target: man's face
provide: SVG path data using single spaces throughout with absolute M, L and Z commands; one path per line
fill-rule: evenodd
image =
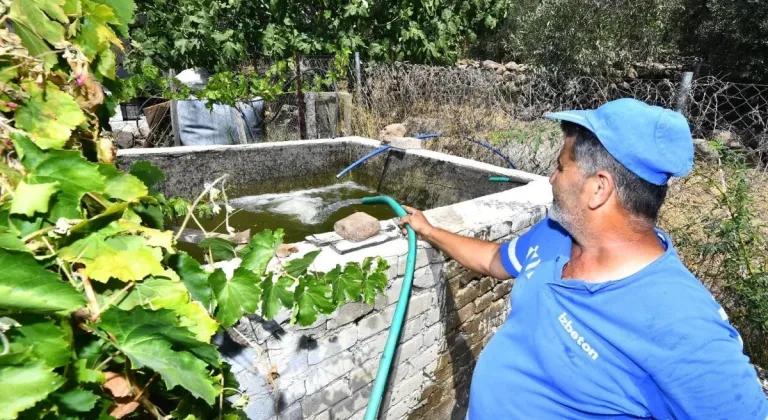
M 566 138 L 557 160 L 557 166 L 550 178 L 550 183 L 553 189 L 553 205 L 549 217 L 561 224 L 569 233 L 573 234 L 583 228 L 586 221 L 585 214 L 586 205 L 583 201 L 581 193 L 586 180 L 580 171 L 578 164 L 573 159 L 572 151 L 574 136 Z

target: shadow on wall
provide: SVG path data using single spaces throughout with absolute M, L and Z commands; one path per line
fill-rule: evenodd
M 417 408 L 408 415 L 408 420 L 450 419 L 455 420 L 465 420 L 468 404 L 470 383 L 476 360 L 476 353 L 484 343 L 474 343 L 472 338 L 479 336 L 473 332 L 479 325 L 471 320 L 474 315 L 474 305 L 469 304 L 464 294 L 460 293 L 461 288 L 472 282 L 480 279 L 480 274 L 469 271 L 455 264 L 444 273 L 433 273 L 445 277 L 437 282 L 437 294 L 444 331 L 444 341 L 441 345 L 441 352 L 434 372 L 425 373 L 425 375 L 431 374 L 431 384 L 424 389 L 418 400 Z M 427 249 L 430 263 L 435 263 L 441 260 L 437 250 Z M 479 320 L 479 316 L 473 318 Z

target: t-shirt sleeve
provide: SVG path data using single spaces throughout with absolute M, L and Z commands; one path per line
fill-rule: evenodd
M 537 242 L 540 236 L 548 230 L 549 219 L 545 218 L 522 235 L 508 242 L 502 244 L 500 250 L 501 262 L 506 271 L 513 277 L 517 277 L 522 269 L 522 265 L 525 261 L 528 251 L 533 244 Z
M 659 389 L 665 410 L 672 419 L 718 419 L 765 420 L 768 415 L 768 403 L 757 378 L 756 372 L 743 353 L 741 341 L 733 328 L 729 325 L 701 320 L 685 326 L 692 331 L 696 331 L 674 356 L 662 362 L 650 373 Z

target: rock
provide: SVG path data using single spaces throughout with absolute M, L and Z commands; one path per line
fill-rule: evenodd
M 135 137 L 133 133 L 126 131 L 118 131 L 114 133 L 114 143 L 117 148 L 122 149 L 132 148 L 135 143 Z
M 629 68 L 629 70 L 627 70 L 626 77 L 627 78 L 631 79 L 635 79 L 638 78 L 638 74 L 636 70 L 633 68 Z
M 500 66 L 502 67 L 498 67 L 495 71 L 497 75 L 502 75 L 508 71 L 504 68 L 506 67 Z
M 517 71 L 519 66 L 518 65 L 518 64 L 513 61 L 511 61 L 507 63 L 503 66 L 509 71 Z
M 391 141 L 391 137 L 404 137 L 406 134 L 406 128 L 404 124 L 396 123 L 398 124 L 390 124 L 385 127 L 379 133 L 379 140 L 385 142 Z
M 383 144 L 390 144 L 394 148 L 403 150 L 412 149 L 422 149 L 422 140 L 410 137 L 392 137 L 386 141 L 382 141 Z
M 503 68 L 504 66 L 494 61 L 490 60 L 486 60 L 482 62 L 482 66 L 485 68 L 493 70 L 497 70 L 499 68 Z
M 354 242 L 359 242 L 369 238 L 379 233 L 380 229 L 380 224 L 377 219 L 363 212 L 357 212 L 349 216 L 334 223 L 334 231 L 345 239 Z
M 768 371 L 765 370 L 755 365 L 754 366 L 757 371 L 758 377 L 758 378 L 764 393 L 768 396 Z
M 694 139 L 694 148 L 695 156 L 700 159 L 704 161 L 711 162 L 716 162 L 718 158 L 718 152 L 704 139 Z

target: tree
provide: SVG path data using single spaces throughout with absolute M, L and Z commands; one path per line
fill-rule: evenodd
M 754 0 L 682 0 L 684 6 L 674 18 L 678 24 L 675 34 L 681 54 L 698 57 L 714 72 L 727 74 L 730 79 L 752 81 L 768 81 L 768 75 L 765 70 L 768 65 L 768 9 L 764 1 Z
M 143 63 L 166 68 L 202 67 L 215 72 L 230 71 L 249 59 L 262 56 L 277 60 L 291 58 L 297 52 L 308 54 L 346 54 L 358 50 L 366 59 L 387 60 L 405 60 L 424 63 L 439 63 L 450 62 L 459 56 L 465 45 L 494 27 L 506 14 L 507 0 L 480 0 L 469 2 L 458 0 L 402 0 L 395 2 L 379 0 L 325 0 L 312 2 L 288 1 L 255 2 L 241 0 L 139 0 L 140 22 L 131 30 L 133 39 L 132 48 L 127 58 L 128 67 L 135 70 Z

